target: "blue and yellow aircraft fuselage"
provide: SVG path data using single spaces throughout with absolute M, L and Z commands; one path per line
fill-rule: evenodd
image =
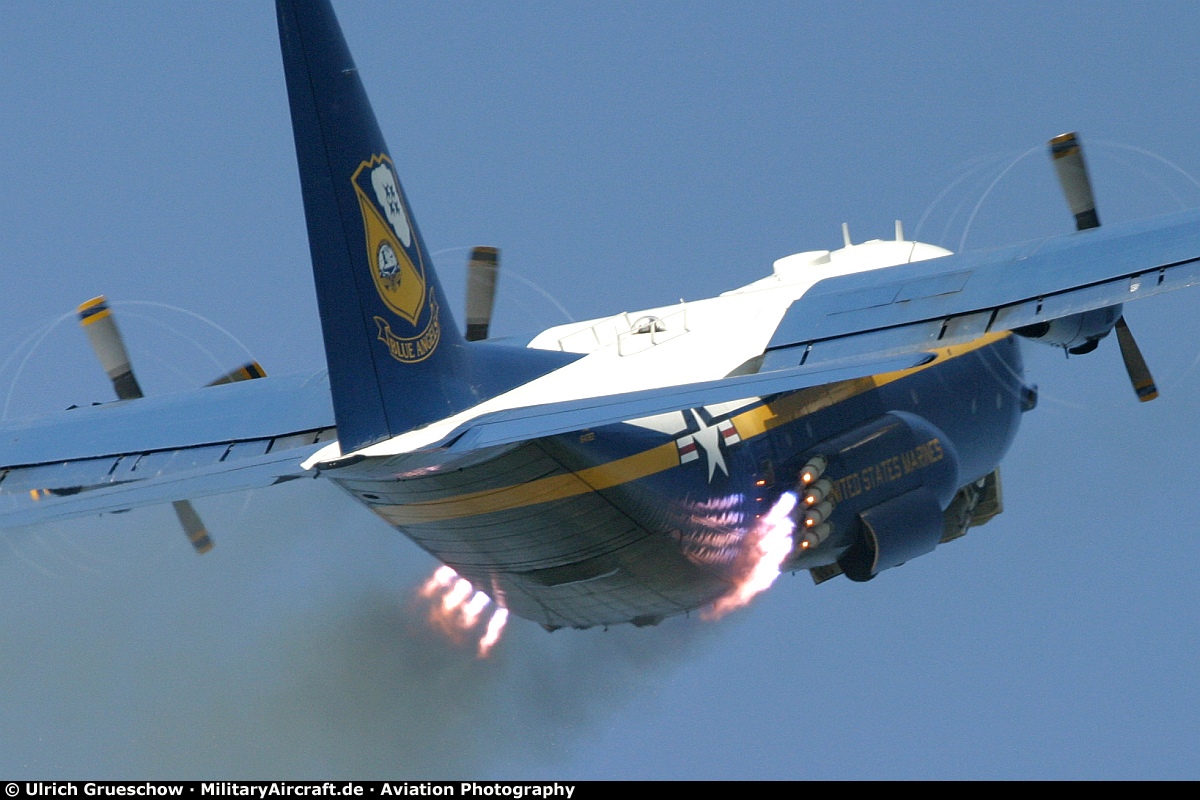
M 1032 339 L 1082 355 L 1114 330 L 1138 399 L 1152 399 L 1157 391 L 1122 316 L 1123 304 L 1200 282 L 1200 212 L 1100 228 L 1078 141 L 1072 133 L 1051 140 L 1051 153 L 1076 219 L 1077 233 L 964 255 L 906 240 L 898 223 L 895 239 L 800 253 L 775 261 L 772 275 L 714 298 L 559 326 L 520 346 L 486 341 L 497 258 L 495 249 L 480 248 L 473 259 L 465 330 L 457 324 L 399 179 L 396 154 L 384 140 L 329 0 L 277 0 L 279 32 L 328 372 L 266 378 L 254 364 L 192 393 L 143 399 L 106 304 L 100 298 L 83 306 L 84 323 L 122 401 L 0 425 L 0 527 L 171 502 L 197 550 L 211 542 L 190 499 L 310 477 L 332 480 L 505 608 L 548 627 L 640 624 L 723 602 L 764 562 L 774 571 L 808 569 L 818 582 L 840 575 L 860 582 L 932 550 L 1001 512 L 999 466 L 1036 394 L 1024 381 L 1019 342 Z M 769 539 L 771 560 L 754 555 Z
M 635 424 L 618 424 L 511 445 L 475 464 L 447 472 L 404 474 L 387 458 L 357 462 L 326 474 L 414 541 L 517 614 L 548 627 L 650 623 L 708 605 L 731 592 L 747 566 L 744 558 L 757 524 L 787 491 L 799 492 L 801 469 L 816 455 L 827 460 L 824 476 L 831 484 L 828 540 L 810 549 L 795 548 L 783 568 L 812 569 L 819 580 L 837 575 L 843 560 L 851 577 L 865 580 L 883 569 L 928 551 L 987 518 L 980 507 L 985 487 L 998 496 L 997 467 L 1016 434 L 1022 409 L 1032 405 L 1015 336 L 1001 335 L 942 352 L 926 366 L 756 399 L 715 417 L 703 408 L 663 416 L 664 430 L 678 417 L 679 430 L 673 434 Z M 889 563 L 859 563 L 851 560 L 870 523 Z M 702 427 L 716 431 L 707 450 L 694 444 Z

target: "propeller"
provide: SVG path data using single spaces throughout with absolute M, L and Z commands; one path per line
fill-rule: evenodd
M 262 367 L 255 361 L 250 361 L 234 370 L 208 383 L 208 387 L 221 385 L 266 377 L 266 374 Z
M 1145 402 L 1158 398 L 1158 392 L 1153 378 L 1134 338 L 1123 316 L 1116 321 L 1115 328 L 1121 353 L 1132 384 L 1139 401 Z
M 1061 186 L 1075 220 L 1077 231 L 1100 227 L 1100 222 L 1096 211 L 1094 197 L 1080 142 L 1076 133 L 1070 132 L 1055 137 L 1049 141 L 1050 154 Z
M 1050 154 L 1059 181 L 1075 221 L 1077 232 L 1099 227 L 1100 223 L 1081 143 L 1076 132 L 1068 132 L 1055 137 L 1049 141 Z M 1153 377 L 1132 333 L 1122 314 L 1115 325 L 1119 347 L 1131 383 L 1139 401 L 1146 402 L 1159 397 Z
M 480 246 L 472 249 L 467 268 L 467 326 L 465 338 L 469 341 L 477 341 L 487 339 L 494 305 L 499 266 L 499 252 L 497 248 Z
M 172 502 L 173 508 L 182 527 L 188 539 L 198 554 L 204 554 L 213 548 L 213 543 L 200 517 L 189 500 L 178 500 Z
M 135 400 L 144 396 L 134 374 L 129 356 L 105 296 L 99 296 L 80 305 L 77 310 L 81 324 L 93 349 L 106 372 L 120 400 Z M 187 537 L 197 552 L 202 554 L 212 549 L 213 543 L 200 517 L 188 499 L 171 503 Z M 265 373 L 257 362 L 252 361 L 208 383 L 212 386 L 265 377 Z
M 143 398 L 143 393 L 134 375 L 128 354 L 105 297 L 99 296 L 80 305 L 77 310 L 81 324 L 95 353 L 109 378 L 119 399 L 124 400 Z

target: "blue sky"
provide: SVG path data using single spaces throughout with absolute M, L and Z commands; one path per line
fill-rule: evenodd
M 1042 394 L 1003 466 L 1005 512 L 986 527 L 864 585 L 786 576 L 754 605 L 715 624 L 679 618 L 654 629 L 547 633 L 518 621 L 490 663 L 432 639 L 409 604 L 409 590 L 435 566 L 428 556 L 330 486 L 307 482 L 197 503 L 218 544 L 205 558 L 192 556 L 168 508 L 4 532 L 0 546 L 0 774 L 36 777 L 1197 778 L 1200 707 L 1196 572 L 1200 431 L 1200 294 L 1189 290 L 1131 305 L 1126 315 L 1163 390 L 1158 402 L 1137 405 L 1111 340 L 1087 358 L 1027 347 L 1027 372 Z M 1087 3 L 1086 14 L 1048 14 L 1042 4 L 437 3 L 336 3 L 419 224 L 451 297 L 460 296 L 467 247 L 498 245 L 505 265 L 494 328 L 505 336 L 577 319 L 714 294 L 766 275 L 775 257 L 839 244 L 842 221 L 856 240 L 891 236 L 896 217 L 918 238 L 955 249 L 989 247 L 1071 230 L 1043 145 L 1055 133 L 1081 131 L 1104 223 L 1200 205 L 1194 50 L 1200 19 L 1194 4 Z M 45 327 L 101 291 L 115 303 L 148 393 L 198 386 L 251 352 L 273 374 L 319 367 L 323 359 L 272 4 L 268 3 L 8 4 L 0 14 L 7 66 L 0 87 L 4 330 L 0 332 L 0 388 L 7 417 L 109 398 L 108 385 L 71 320 Z

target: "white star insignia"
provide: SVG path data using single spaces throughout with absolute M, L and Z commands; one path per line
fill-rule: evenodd
M 729 445 L 739 442 L 740 438 L 731 420 L 725 420 L 712 425 L 707 425 L 696 410 L 690 411 L 698 427 L 696 431 L 676 439 L 681 464 L 699 459 L 699 451 L 703 449 L 708 465 L 708 481 L 711 482 L 718 467 L 727 477 L 729 473 L 722 449 L 722 444 Z

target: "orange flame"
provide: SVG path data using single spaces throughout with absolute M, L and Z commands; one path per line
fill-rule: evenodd
M 494 645 L 499 641 L 507 621 L 508 615 L 507 609 L 501 607 L 496 610 L 488 624 L 485 635 L 479 642 L 479 658 L 487 657 Z
M 731 611 L 746 605 L 756 596 L 771 586 L 781 573 L 781 566 L 793 549 L 793 535 L 795 524 L 790 515 L 798 503 L 795 493 L 788 492 L 783 494 L 766 515 L 760 519 L 748 538 L 748 546 L 740 561 L 744 564 L 733 588 L 702 613 L 702 618 L 708 620 L 719 619 Z
M 458 576 L 454 570 L 447 566 L 440 566 L 418 591 L 420 596 L 429 600 L 429 622 L 454 641 L 460 642 L 477 631 L 478 624 L 485 610 L 493 601 L 484 591 L 476 591 L 470 582 Z M 485 631 L 479 640 L 478 653 L 481 658 L 488 655 L 500 638 L 508 616 L 508 610 L 498 605 L 491 615 Z
M 463 620 L 468 626 L 472 626 L 478 621 L 479 617 L 483 610 L 490 602 L 490 598 L 483 591 L 477 591 L 463 608 Z
M 455 571 L 451 568 L 447 566 L 440 566 L 426 582 L 420 591 L 421 596 L 426 597 L 430 597 L 440 589 L 448 585 L 456 575 Z

